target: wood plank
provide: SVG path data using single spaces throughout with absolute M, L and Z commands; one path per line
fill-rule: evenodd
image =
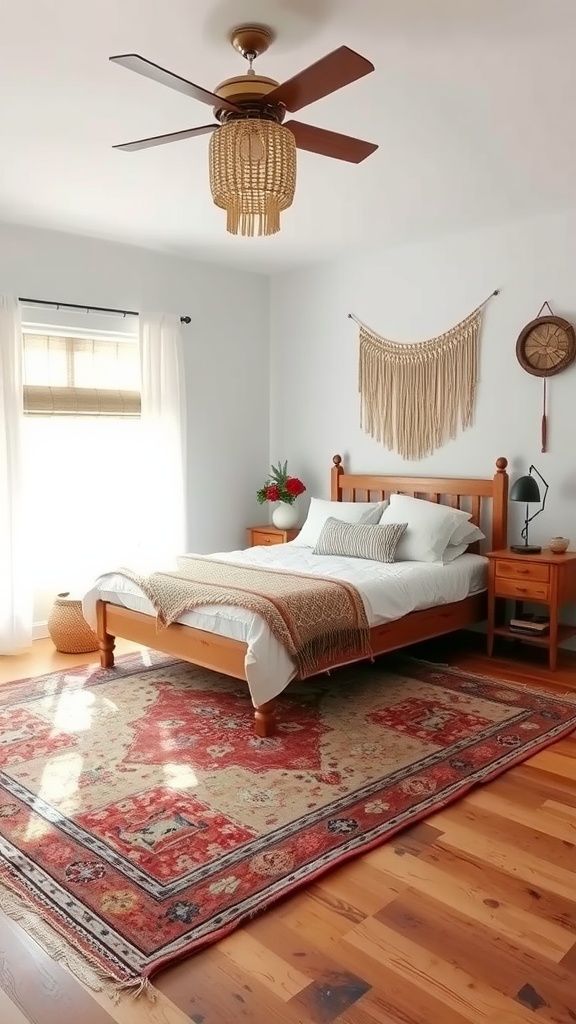
M 245 927 L 245 931 L 259 940 L 266 948 L 271 950 L 288 964 L 295 966 L 311 980 L 327 984 L 334 978 L 340 976 L 348 970 L 342 961 L 331 958 L 324 949 L 320 949 L 308 941 L 306 933 L 297 933 L 284 926 L 273 911 L 269 914 L 263 915 Z M 369 984 L 362 978 L 355 977 L 369 988 Z
M 541 796 L 541 805 L 547 800 L 555 800 L 569 806 L 576 807 L 576 788 L 571 780 L 564 780 L 559 776 L 550 774 L 533 766 L 529 762 L 514 768 L 514 775 L 518 782 Z
M 506 904 L 543 922 L 541 927 L 545 928 L 549 925 L 567 929 L 571 934 L 576 933 L 576 891 L 573 901 L 569 902 L 544 888 L 539 882 L 528 882 L 518 875 L 512 862 L 509 872 L 492 867 L 473 851 L 452 850 L 439 847 L 428 851 L 421 859 L 422 863 L 438 866 L 454 880 L 472 891 L 487 891 L 489 904 Z
M 542 805 L 542 811 L 546 814 L 547 822 L 551 819 L 559 819 L 560 821 L 567 822 L 576 827 L 576 807 L 572 807 L 568 806 L 564 803 L 551 800 L 546 800 Z
M 543 942 L 540 958 L 523 948 L 521 934 L 517 942 L 510 942 L 505 938 L 493 934 L 476 920 L 448 909 L 439 901 L 420 894 L 405 893 L 398 900 L 388 905 L 378 918 L 400 935 L 407 935 L 423 949 L 462 969 L 483 984 L 492 986 L 502 995 L 533 1011 L 540 1010 L 540 1016 L 557 1024 L 573 1024 L 576 1007 L 576 975 L 551 962 L 546 959 L 546 947 Z
M 265 1021 L 270 1024 L 297 1024 L 286 1003 L 276 1000 L 268 988 L 262 986 L 260 980 L 238 968 L 229 960 L 220 955 L 217 945 L 162 973 L 156 983 L 172 1003 L 180 1009 L 193 1024 L 238 1024 L 238 1019 L 253 1022 Z
M 525 825 L 510 818 L 493 813 L 472 800 L 463 800 L 451 809 L 450 820 L 450 829 L 455 825 L 474 830 L 481 838 L 482 843 L 497 839 L 499 843 L 520 848 L 524 854 L 530 854 L 552 866 L 570 871 L 574 869 L 575 856 L 572 844 L 565 836 L 558 838 L 540 828 L 544 815 L 539 813 L 532 824 Z M 435 816 L 437 822 L 442 823 L 446 817 L 446 810 Z
M 503 818 L 529 829 L 564 842 L 576 843 L 576 812 L 571 819 L 567 816 L 561 817 L 548 813 L 546 802 L 540 807 L 538 814 L 534 814 L 534 810 L 526 807 L 514 800 L 504 798 L 496 791 L 491 791 L 486 787 L 479 788 L 467 797 L 466 802 L 468 806 L 490 814 L 495 814 L 499 820 Z M 566 808 L 566 813 L 571 809 Z
M 285 927 L 297 932 L 305 934 L 314 944 L 330 951 L 331 946 L 337 941 L 338 937 L 351 929 L 352 923 L 349 918 L 332 909 L 327 905 L 313 899 L 308 893 L 304 892 L 288 901 L 280 910 L 279 917 Z M 394 897 L 395 893 L 390 893 L 390 898 Z
M 245 931 L 234 933 L 218 943 L 219 954 L 240 969 L 242 973 L 251 976 L 285 1003 L 309 984 L 309 978 L 295 966 L 288 963 L 262 944 L 253 936 Z
M 371 986 L 349 972 L 342 970 L 327 981 L 317 980 L 313 982 L 290 1001 L 290 1007 L 300 1019 L 308 1021 L 312 1024 L 329 1024 L 333 1021 L 341 1019 L 341 1015 L 365 996 Z
M 30 1018 L 23 1013 L 15 1003 L 11 1000 L 3 989 L 0 989 L 0 1021 L 4 1024 L 36 1024 L 36 1022 L 32 1022 Z M 0 965 L 0 970 L 3 976 L 3 965 Z
M 412 987 L 408 990 L 401 980 L 392 971 L 383 970 L 379 989 L 373 989 L 339 1019 L 344 1024 L 468 1024 L 469 1019 L 439 1000 Z
M 564 780 L 576 781 L 576 759 L 557 752 L 554 748 L 548 748 L 530 759 L 530 766 L 557 776 Z
M 0 913 L 0 987 L 25 1017 L 34 1024 L 60 1024 L 64 1021 L 80 1020 L 84 1024 L 113 1024 L 113 1017 L 93 999 L 91 995 L 64 966 L 54 960 L 15 922 Z
M 342 939 L 345 949 L 359 953 L 368 961 L 374 961 L 376 971 L 390 970 L 407 985 L 444 1005 L 451 1011 L 458 1013 L 473 1024 L 492 1020 L 507 1008 L 514 1009 L 510 999 L 499 992 L 493 986 L 461 967 L 457 961 L 447 961 L 396 930 L 370 917 Z
M 320 888 L 325 893 L 331 895 L 333 899 L 340 900 L 349 905 L 353 905 L 360 915 L 359 920 L 371 915 L 381 907 L 386 898 L 386 889 L 381 872 L 369 864 L 364 856 L 357 861 L 351 862 L 344 867 L 323 877 Z M 396 887 L 388 892 L 388 898 L 394 898 L 397 892 Z
M 472 829 L 463 827 L 444 818 L 445 831 L 438 845 L 478 856 L 487 864 L 509 874 L 516 874 L 530 884 L 540 886 L 571 903 L 574 896 L 574 875 L 572 871 L 551 864 L 523 850 L 518 846 L 502 842 L 493 843 Z
M 573 945 L 575 939 L 571 928 L 544 920 L 536 915 L 502 900 L 497 900 L 491 895 L 490 876 L 480 870 L 476 886 L 470 886 L 469 882 L 452 875 L 449 860 L 444 868 L 423 860 L 409 856 L 399 861 L 384 846 L 379 863 L 386 879 L 392 876 L 423 896 L 438 899 L 445 908 L 460 912 L 477 921 L 496 934 L 512 940 L 521 934 L 523 945 L 538 955 L 545 943 L 548 957 L 559 962 Z M 374 915 L 377 920 L 386 920 L 387 907 Z

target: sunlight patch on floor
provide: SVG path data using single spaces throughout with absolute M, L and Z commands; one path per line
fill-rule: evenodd
M 163 768 L 166 781 L 166 786 L 175 790 L 184 791 L 196 788 L 199 784 L 198 778 L 194 771 L 188 765 L 176 764 L 165 764 Z
M 78 782 L 83 768 L 83 757 L 77 753 L 66 753 L 50 759 L 43 771 L 38 796 L 42 800 L 61 812 L 63 816 L 70 817 L 80 806 Z M 53 826 L 37 816 L 30 820 L 27 827 L 26 839 L 36 841 L 49 832 Z

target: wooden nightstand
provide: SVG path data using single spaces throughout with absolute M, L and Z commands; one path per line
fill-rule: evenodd
M 291 529 L 283 530 L 271 525 L 262 525 L 248 528 L 248 546 L 272 545 L 286 543 L 294 539 L 299 534 L 299 529 Z
M 576 627 L 560 625 L 558 619 L 562 605 L 576 600 L 576 550 L 557 555 L 546 549 L 535 555 L 521 555 L 507 549 L 489 552 L 488 611 L 488 627 L 487 644 L 488 656 L 492 655 L 495 635 L 549 648 L 549 664 L 551 671 L 555 671 L 557 666 L 558 644 L 576 633 Z M 516 616 L 520 615 L 522 602 L 533 602 L 547 605 L 550 623 L 547 635 L 530 636 L 511 631 L 508 625 L 496 625 L 496 606 L 498 598 L 516 600 Z

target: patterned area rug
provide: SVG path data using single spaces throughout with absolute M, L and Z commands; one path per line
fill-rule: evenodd
M 3 908 L 17 896 L 105 976 L 128 986 L 142 984 L 153 971 L 219 938 L 242 921 L 333 866 L 372 847 L 463 794 L 471 786 L 494 777 L 576 727 L 576 704 L 531 691 L 406 660 L 357 666 L 289 688 L 280 701 L 278 737 L 257 739 L 247 692 L 243 684 L 152 654 L 146 667 L 138 655 L 122 660 L 114 671 L 87 668 L 0 687 L 0 878 L 4 886 Z

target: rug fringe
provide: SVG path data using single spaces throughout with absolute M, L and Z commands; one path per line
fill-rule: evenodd
M 157 992 L 153 987 L 148 976 L 141 976 L 141 977 L 133 979 L 117 984 L 116 989 L 116 1001 L 119 1001 L 122 993 L 129 992 L 136 999 L 144 994 L 147 998 L 149 1002 L 154 1003 L 157 998 Z
M 107 971 L 88 953 L 79 953 L 60 933 L 43 919 L 41 915 L 22 895 L 11 888 L 9 879 L 4 875 L 0 877 L 0 911 L 23 928 L 26 934 L 36 941 L 52 960 L 63 965 L 82 984 L 94 992 L 104 992 L 113 1002 L 119 1003 L 123 989 L 136 988 L 135 997 L 145 992 L 150 1001 L 155 1001 L 156 995 L 148 978 L 131 979 L 125 982 L 119 982 L 117 977 Z

